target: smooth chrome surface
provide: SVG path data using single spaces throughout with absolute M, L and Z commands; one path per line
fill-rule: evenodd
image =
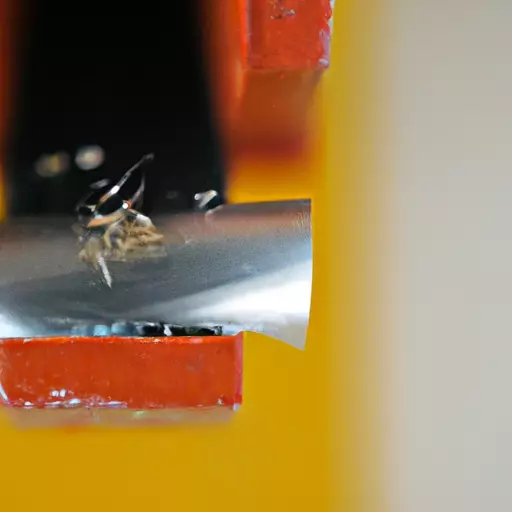
M 0 226 L 0 337 L 27 337 L 76 334 L 82 326 L 93 326 L 98 334 L 116 322 L 157 322 L 202 326 L 223 325 L 225 332 L 256 331 L 272 336 L 300 348 L 304 346 L 309 316 L 312 274 L 310 201 L 275 202 L 222 206 L 206 213 L 199 212 L 152 218 L 156 228 L 165 236 L 166 256 L 157 258 L 123 262 L 108 262 L 113 281 L 111 289 L 102 280 L 101 275 L 78 260 L 77 235 L 72 231 L 73 218 L 36 218 L 11 220 Z

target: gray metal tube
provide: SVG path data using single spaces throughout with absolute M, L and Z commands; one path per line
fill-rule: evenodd
M 78 259 L 77 235 L 72 231 L 73 218 L 44 218 L 16 219 L 0 225 L 0 337 L 26 337 L 79 334 L 88 329 L 99 335 L 107 333 L 116 322 L 156 322 L 201 326 L 222 325 L 225 332 L 255 331 L 267 334 L 299 347 L 303 347 L 309 318 L 312 272 L 310 201 L 224 205 L 206 213 L 191 213 L 151 218 L 165 241 L 165 255 L 154 259 L 108 263 L 114 281 L 110 289 L 98 274 Z

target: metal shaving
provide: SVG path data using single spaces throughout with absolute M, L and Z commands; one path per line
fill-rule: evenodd
M 101 272 L 107 284 L 112 286 L 112 278 L 107 265 L 107 261 L 124 261 L 152 257 L 159 257 L 166 253 L 163 241 L 163 235 L 159 233 L 151 221 L 146 217 L 139 214 L 132 219 L 126 218 L 114 224 L 99 232 L 88 233 L 81 239 L 82 247 L 79 253 L 79 258 Z
M 106 262 L 160 256 L 165 253 L 163 235 L 159 233 L 149 218 L 140 213 L 135 209 L 141 203 L 145 185 L 144 173 L 138 177 L 133 173 L 142 166 L 153 160 L 153 154 L 145 156 L 136 164 L 126 172 L 116 184 L 110 187 L 108 182 L 104 180 L 92 185 L 90 193 L 78 204 L 76 210 L 78 214 L 79 224 L 81 230 L 79 258 L 100 272 L 108 286 L 112 286 L 112 277 Z M 134 176 L 139 180 L 137 187 L 129 198 L 121 198 L 121 191 Z M 89 202 L 97 191 L 105 189 L 103 193 L 92 204 Z

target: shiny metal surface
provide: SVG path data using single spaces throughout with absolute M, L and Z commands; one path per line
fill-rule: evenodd
M 222 325 L 225 332 L 256 331 L 272 336 L 298 347 L 304 346 L 309 315 L 312 275 L 311 219 L 309 200 L 222 206 L 206 213 L 199 212 L 152 218 L 155 225 L 165 238 L 165 255 L 157 258 L 109 263 L 113 281 L 111 289 L 102 281 L 101 276 L 78 259 L 77 237 L 72 228 L 73 218 L 37 218 L 11 220 L 0 226 L 0 337 L 27 337 L 80 333 L 82 329 L 93 329 L 96 334 L 105 334 L 115 322 L 160 322 L 184 325 L 205 326 Z

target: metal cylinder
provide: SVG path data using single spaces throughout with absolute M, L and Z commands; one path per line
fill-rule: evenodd
M 164 254 L 154 258 L 109 262 L 113 286 L 107 286 L 97 272 L 79 260 L 77 238 L 72 229 L 73 219 L 44 217 L 10 220 L 0 226 L 0 338 L 82 334 L 86 331 L 95 335 L 111 334 L 116 325 L 137 322 L 178 324 L 184 326 L 221 326 L 225 334 L 249 330 L 267 334 L 299 347 L 303 347 L 309 318 L 312 272 L 311 220 L 309 201 L 225 205 L 205 213 L 197 212 L 151 218 L 164 239 Z

